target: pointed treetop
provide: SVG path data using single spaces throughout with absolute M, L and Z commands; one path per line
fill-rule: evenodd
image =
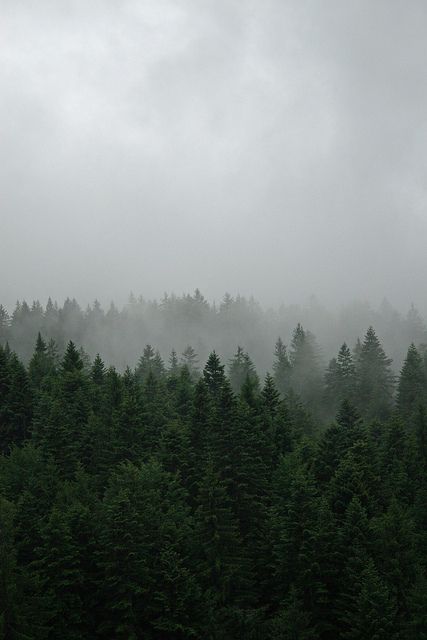
M 273 377 L 268 372 L 265 377 L 264 386 L 261 393 L 262 402 L 267 411 L 272 414 L 276 413 L 278 407 L 280 403 L 280 396 L 275 384 Z
M 82 370 L 84 365 L 80 354 L 75 345 L 73 341 L 69 341 L 63 358 L 62 365 L 62 369 L 69 372 L 78 370 Z
M 172 349 L 172 350 L 169 357 L 169 372 L 173 374 L 177 372 L 179 366 L 178 363 L 178 358 L 175 349 Z
M 94 360 L 91 370 L 91 377 L 93 381 L 97 384 L 101 384 L 104 382 L 106 371 L 104 363 L 99 354 L 97 354 Z
M 209 356 L 207 362 L 203 371 L 203 376 L 206 383 L 210 391 L 215 394 L 218 394 L 225 382 L 224 365 L 222 365 L 220 359 L 214 350 Z
M 47 350 L 47 346 L 46 343 L 42 337 L 40 332 L 38 332 L 35 349 L 36 354 L 45 354 Z

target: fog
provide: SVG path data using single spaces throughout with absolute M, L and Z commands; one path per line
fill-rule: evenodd
M 164 291 L 180 293 L 200 288 L 210 301 L 221 299 L 225 291 L 257 298 L 264 306 L 305 302 L 313 293 L 324 305 L 337 307 L 358 298 L 378 305 L 385 296 L 403 312 L 413 301 L 425 314 L 426 232 L 426 116 L 427 110 L 426 53 L 427 4 L 423 1 L 363 0 L 356 2 L 189 0 L 60 2 L 0 0 L 0 302 L 10 308 L 17 299 L 77 298 L 83 305 L 96 299 L 124 304 L 130 291 L 159 299 Z

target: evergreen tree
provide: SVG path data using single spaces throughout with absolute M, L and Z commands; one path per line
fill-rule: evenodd
M 165 372 L 165 367 L 159 352 L 154 350 L 150 344 L 147 344 L 144 349 L 143 354 L 140 358 L 135 371 L 137 377 L 140 382 L 145 382 L 149 375 L 150 374 L 159 379 Z
M 215 399 L 218 399 L 226 380 L 224 372 L 224 365 L 222 365 L 220 360 L 214 350 L 209 356 L 203 372 L 203 376 L 210 392 Z
M 378 418 L 383 419 L 388 417 L 392 408 L 394 377 L 390 368 L 391 360 L 387 357 L 377 336 L 373 328 L 369 327 L 360 350 L 360 354 L 356 366 L 356 374 L 357 378 L 356 393 L 357 403 L 362 415 L 368 419 Z
M 14 353 L 9 359 L 9 366 L 10 384 L 6 401 L 7 407 L 7 426 L 9 444 L 21 444 L 29 435 L 33 412 L 33 404 L 34 400 L 29 378 L 28 374 L 24 366 Z
M 194 349 L 189 345 L 187 345 L 182 354 L 181 359 L 181 364 L 187 367 L 189 372 L 192 379 L 196 379 L 199 375 L 198 373 L 199 369 L 198 364 L 199 363 L 198 356 Z
M 318 409 L 320 404 L 322 389 L 322 383 L 319 365 L 319 358 L 316 344 L 314 338 L 310 332 L 306 332 L 299 323 L 294 331 L 291 346 L 290 358 L 291 368 L 291 389 L 312 409 Z
M 140 386 L 131 371 L 127 369 L 123 377 L 123 391 L 120 404 L 114 413 L 113 422 L 114 444 L 114 457 L 116 462 L 131 461 L 136 461 L 142 456 L 144 449 L 144 439 L 147 439 L 144 433 L 142 406 L 142 396 Z
M 243 385 L 247 382 L 255 391 L 259 386 L 259 380 L 255 370 L 255 368 L 248 354 L 239 346 L 236 353 L 229 363 L 229 371 L 228 375 L 233 392 L 237 394 L 241 392 Z
M 53 363 L 51 359 L 48 355 L 46 343 L 39 332 L 37 338 L 35 350 L 29 364 L 29 374 L 31 382 L 36 389 L 40 390 L 44 379 L 52 372 L 53 367 Z
M 426 391 L 426 380 L 423 362 L 421 356 L 413 343 L 409 347 L 400 375 L 397 392 L 397 407 L 402 416 L 406 418 L 413 418 L 419 404 L 426 402 L 427 398 Z
M 325 393 L 327 402 L 333 413 L 335 413 L 342 402 L 345 400 L 351 401 L 354 397 L 355 389 L 355 367 L 351 352 L 345 342 L 340 349 L 337 358 L 333 358 L 330 362 L 325 375 Z
M 75 470 L 79 461 L 85 460 L 87 453 L 85 449 L 86 441 L 86 431 L 90 408 L 90 390 L 89 381 L 85 372 L 83 362 L 77 349 L 72 341 L 70 341 L 65 352 L 58 378 L 46 407 L 37 417 L 36 430 L 36 441 L 40 443 L 47 454 L 51 455 L 58 463 L 64 475 L 71 475 Z
M 291 366 L 286 347 L 279 336 L 276 342 L 275 347 L 275 360 L 273 366 L 274 380 L 278 390 L 284 395 L 288 393 L 290 386 L 291 370 Z
M 168 371 L 170 376 L 176 376 L 178 372 L 179 366 L 177 354 L 174 348 L 172 350 L 169 357 L 169 366 Z

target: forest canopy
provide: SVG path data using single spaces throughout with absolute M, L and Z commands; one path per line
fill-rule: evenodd
M 415 640 L 427 635 L 427 581 L 427 356 L 422 344 L 409 344 L 398 376 L 374 328 L 370 325 L 353 345 L 342 344 L 324 367 L 315 336 L 297 322 L 288 344 L 276 339 L 269 374 L 258 371 L 247 348 L 239 345 L 227 361 L 212 350 L 205 361 L 190 344 L 164 358 L 155 344 L 145 344 L 134 366 L 119 369 L 69 339 L 63 346 L 71 317 L 79 330 L 108 325 L 112 318 L 96 305 L 83 314 L 75 302 L 67 302 L 64 308 L 19 305 L 10 321 L 4 313 L 0 356 L 0 639 L 148 638 L 159 640 L 269 638 Z M 23 344 L 36 326 L 41 326 L 29 357 L 23 360 L 10 345 Z M 191 297 L 190 309 L 205 309 L 207 318 L 225 313 Z M 115 315 L 117 323 L 131 321 L 129 308 Z M 161 305 L 151 304 L 142 308 L 160 314 Z

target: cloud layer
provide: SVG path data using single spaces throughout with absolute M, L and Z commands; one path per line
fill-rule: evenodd
M 120 302 L 130 289 L 149 297 L 198 287 L 212 299 L 228 290 L 258 297 L 265 304 L 302 300 L 313 293 L 330 304 L 362 297 L 376 301 L 387 295 L 395 304 L 406 305 L 412 300 L 425 310 L 424 277 L 427 265 L 427 215 L 426 204 L 427 92 L 426 53 L 427 6 L 421 1 L 302 2 L 273 0 L 137 1 L 5 2 L 0 4 L 0 135 L 1 299 L 9 305 L 17 298 L 76 296 L 83 300 L 116 298 Z

